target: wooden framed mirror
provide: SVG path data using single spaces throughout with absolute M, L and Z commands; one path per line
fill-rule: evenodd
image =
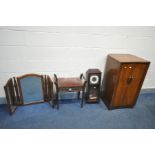
M 17 106 L 34 104 L 39 103 L 48 102 L 54 109 L 53 94 L 53 83 L 51 79 L 48 75 L 30 74 L 27 74 L 17 77 L 10 78 L 7 83 L 4 87 L 6 95 L 7 101 L 9 108 L 10 113 L 12 114 L 15 110 Z
M 21 101 L 21 105 L 24 105 L 36 103 L 40 103 L 44 102 L 44 90 L 43 79 L 43 75 L 31 74 L 25 74 L 27 75 L 22 75 L 24 76 L 17 77 L 17 82 L 19 86 L 19 93 Z

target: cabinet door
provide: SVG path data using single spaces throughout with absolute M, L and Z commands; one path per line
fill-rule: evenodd
M 121 64 L 120 69 L 120 73 L 118 78 L 119 78 L 114 91 L 113 96 L 112 103 L 112 107 L 120 107 L 124 105 L 125 104 L 124 101 L 124 96 L 125 96 L 128 85 L 127 84 L 127 80 L 132 71 L 130 68 L 132 66 L 129 64 Z
M 148 67 L 147 64 L 140 64 L 137 63 L 133 64 L 122 64 L 121 67 L 120 75 L 118 83 L 116 88 L 115 91 L 112 104 L 113 104 L 114 107 L 118 107 L 133 106 L 136 101 L 138 95 L 143 81 Z
M 125 106 L 133 106 L 135 103 L 139 94 L 141 87 L 147 71 L 148 65 L 146 64 L 134 64 L 130 66 L 131 68 L 132 66 L 131 71 L 128 76 L 127 83 L 127 87 L 125 91 L 126 91 L 124 95 L 123 102 Z

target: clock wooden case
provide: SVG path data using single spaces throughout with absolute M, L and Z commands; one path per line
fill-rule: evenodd
M 102 99 L 109 109 L 121 108 L 126 107 L 132 107 L 134 106 L 136 102 L 146 74 L 150 63 L 149 61 L 143 59 L 133 55 L 127 54 L 109 54 L 107 58 L 106 66 L 104 76 L 102 83 L 102 87 L 101 89 L 102 95 Z
M 87 83 L 86 88 L 86 102 L 90 103 L 94 103 L 99 102 L 100 98 L 100 91 L 101 75 L 101 71 L 98 69 L 88 69 L 86 73 L 86 79 Z

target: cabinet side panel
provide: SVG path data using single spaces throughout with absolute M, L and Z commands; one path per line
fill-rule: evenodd
M 106 105 L 110 106 L 114 93 L 115 87 L 116 87 L 119 76 L 120 67 L 120 63 L 112 58 L 111 56 L 108 56 L 106 63 L 105 71 L 104 74 L 102 83 L 102 87 L 100 88 L 102 88 L 101 93 L 102 91 L 101 97 L 102 95 L 103 101 L 104 101 Z

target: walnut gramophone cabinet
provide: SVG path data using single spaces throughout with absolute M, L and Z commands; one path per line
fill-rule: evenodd
M 142 85 L 149 66 L 150 62 L 148 61 L 133 55 L 127 54 L 109 54 L 107 58 L 106 66 L 103 80 L 102 85 L 101 93 L 103 101 L 107 106 L 110 110 L 111 109 L 126 107 L 132 107 L 134 106 L 136 102 Z

